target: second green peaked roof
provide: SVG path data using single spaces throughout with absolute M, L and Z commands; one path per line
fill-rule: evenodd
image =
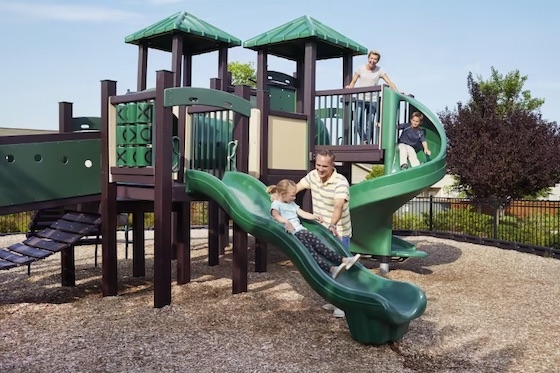
M 148 47 L 165 51 L 172 52 L 172 40 L 174 34 L 183 34 L 184 38 L 183 47 L 183 52 L 195 55 L 214 51 L 218 50 L 222 47 L 233 47 L 241 45 L 241 40 L 194 16 L 186 12 L 179 12 L 166 18 L 130 35 L 125 38 L 126 43 L 138 45 L 146 43 Z
M 368 53 L 367 48 L 355 42 L 329 27 L 314 19 L 308 16 L 303 16 L 248 40 L 244 42 L 244 47 L 254 50 L 267 49 L 271 54 L 293 60 L 301 58 L 304 54 L 305 40 L 313 38 L 317 40 L 317 60 L 341 57 L 346 53 L 350 52 L 353 55 L 363 55 Z

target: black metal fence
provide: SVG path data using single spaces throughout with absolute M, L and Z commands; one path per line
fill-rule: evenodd
M 476 200 L 453 198 L 423 197 L 417 197 L 403 206 L 394 214 L 393 227 L 395 234 L 406 235 L 428 235 L 494 246 L 558 258 L 560 258 L 560 201 L 522 200 L 511 201 L 502 206 L 497 200 L 481 199 Z
M 560 259 L 560 201 L 542 201 L 518 200 L 502 205 L 493 200 L 428 197 L 417 197 L 407 203 L 395 212 L 393 219 L 393 230 L 396 235 L 427 235 L 511 249 Z M 29 223 L 32 219 L 34 211 L 8 215 L 0 215 L 0 235 L 28 232 Z M 191 207 L 191 225 L 200 227 L 208 224 L 208 202 L 192 202 Z M 145 225 L 148 230 L 154 227 L 153 214 L 147 213 L 145 217 Z

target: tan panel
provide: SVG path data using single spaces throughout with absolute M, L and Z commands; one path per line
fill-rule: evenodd
M 274 116 L 269 116 L 268 163 L 268 167 L 274 169 L 307 170 L 308 151 L 307 134 L 308 136 L 307 121 L 299 119 L 285 118 Z
M 261 161 L 260 154 L 262 143 L 260 136 L 261 126 L 261 110 L 253 108 L 251 111 L 251 116 L 249 120 L 249 174 L 256 178 L 260 178 L 260 167 Z

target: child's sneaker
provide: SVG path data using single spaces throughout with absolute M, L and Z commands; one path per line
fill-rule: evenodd
M 340 265 L 336 267 L 332 273 L 332 277 L 333 279 L 337 277 L 342 271 L 346 270 L 346 263 L 341 263 Z
M 341 318 L 345 317 L 345 312 L 343 310 L 336 308 L 333 312 L 333 317 L 337 318 Z
M 329 311 L 334 311 L 336 308 L 337 307 L 332 304 L 328 303 L 322 306 L 323 309 Z
M 352 257 L 347 258 L 347 262 L 345 263 L 347 271 L 349 269 L 358 261 L 361 256 L 360 254 L 357 254 Z

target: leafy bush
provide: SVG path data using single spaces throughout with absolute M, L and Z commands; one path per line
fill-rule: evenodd
M 516 242 L 540 246 L 553 247 L 558 238 L 558 234 L 557 230 L 559 226 L 558 216 L 554 216 L 549 214 L 539 214 L 522 218 L 518 218 L 511 216 L 507 216 L 500 219 L 500 223 L 498 227 L 498 239 L 507 241 Z
M 384 175 L 384 165 L 373 165 L 371 171 L 366 175 L 365 180 L 367 180 L 375 178 Z
M 205 202 L 199 202 L 191 204 L 191 225 L 208 225 L 208 204 Z
M 0 220 L 0 232 L 3 233 L 17 233 L 22 232 L 15 219 L 12 219 L 7 218 Z
M 494 226 L 494 217 L 489 214 L 468 209 L 451 209 L 433 214 L 432 223 L 432 231 L 449 232 L 487 238 L 495 238 L 500 240 L 547 247 L 560 248 L 560 219 L 559 215 L 543 214 L 536 214 L 525 217 L 518 217 L 510 215 L 499 215 L 495 237 Z M 404 214 L 395 214 L 393 218 L 393 229 L 404 230 L 430 230 L 429 213 L 416 214 L 406 213 Z
M 400 215 L 396 214 L 393 219 L 393 229 L 410 230 L 429 230 L 428 215 L 424 213 L 422 214 L 405 213 Z
M 154 213 L 149 212 L 151 213 L 145 213 L 144 216 L 144 225 L 146 229 L 153 229 L 155 225 L 155 222 Z
M 23 233 L 28 231 L 28 225 L 31 218 L 33 212 L 22 212 L 24 213 L 19 213 L 0 216 L 0 234 L 9 233 Z
M 440 231 L 446 231 L 468 235 L 487 237 L 491 236 L 493 219 L 491 216 L 466 209 L 452 209 L 434 214 L 433 221 L 433 230 Z

